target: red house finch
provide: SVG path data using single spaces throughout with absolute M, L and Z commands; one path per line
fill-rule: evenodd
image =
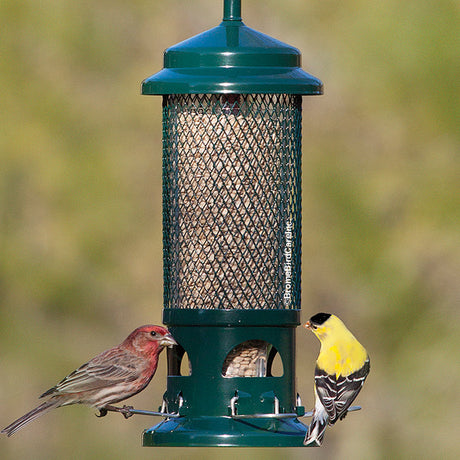
M 71 373 L 55 386 L 42 394 L 40 398 L 49 396 L 48 400 L 12 423 L 0 432 L 10 436 L 27 424 L 43 414 L 57 407 L 74 404 L 86 404 L 100 410 L 100 416 L 106 415 L 108 410 L 120 411 L 120 408 L 109 405 L 126 399 L 142 391 L 148 384 L 156 372 L 159 355 L 163 348 L 178 345 L 166 328 L 160 326 L 146 325 L 136 329 L 119 345 L 101 353 Z

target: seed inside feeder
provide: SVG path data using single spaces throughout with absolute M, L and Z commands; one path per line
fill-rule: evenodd
M 265 377 L 267 374 L 267 364 L 269 349 L 271 347 L 267 342 L 259 340 L 250 340 L 234 348 L 225 359 L 222 371 L 223 376 L 228 377 Z

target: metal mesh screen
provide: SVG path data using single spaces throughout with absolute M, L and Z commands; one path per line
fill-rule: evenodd
M 165 308 L 208 309 L 300 309 L 301 198 L 301 95 L 167 95 L 163 102 L 163 182 L 164 280 Z

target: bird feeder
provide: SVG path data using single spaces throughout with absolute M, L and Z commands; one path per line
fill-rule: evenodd
M 180 346 L 168 351 L 168 376 L 162 411 L 172 415 L 155 426 L 144 431 L 143 446 L 302 446 L 307 427 L 296 418 L 305 412 L 295 390 L 295 330 L 300 322 L 301 258 L 301 96 L 322 94 L 322 82 L 300 69 L 300 52 L 295 48 L 245 26 L 241 19 L 241 1 L 225 0 L 223 20 L 220 25 L 169 48 L 164 52 L 164 69 L 142 82 L 142 95 L 163 95 L 163 173 L 164 321 Z M 186 354 L 190 365 L 185 371 L 181 363 Z M 276 373 L 274 364 L 278 358 L 282 364 Z

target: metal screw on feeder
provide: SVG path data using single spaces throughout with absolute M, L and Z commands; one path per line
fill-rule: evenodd
M 163 95 L 163 173 L 164 323 L 168 325 L 180 346 L 168 351 L 168 376 L 163 411 L 176 414 L 144 432 L 144 446 L 302 446 L 306 428 L 296 417 L 303 414 L 295 390 L 295 329 L 300 323 L 301 195 L 301 111 L 302 95 L 322 94 L 322 82 L 300 69 L 300 51 L 246 26 L 241 22 L 241 1 L 224 0 L 224 19 L 220 25 L 167 49 L 164 55 L 164 69 L 143 81 L 142 95 Z M 274 376 L 274 358 L 278 353 L 283 365 L 282 376 Z M 189 375 L 181 375 L 181 362 L 186 352 L 190 363 Z

